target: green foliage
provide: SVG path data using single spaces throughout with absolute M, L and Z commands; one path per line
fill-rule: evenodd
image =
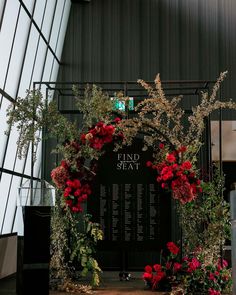
M 202 196 L 195 200 L 180 207 L 179 206 L 181 223 L 183 231 L 183 240 L 190 252 L 194 251 L 200 247 L 208 258 L 211 261 L 220 256 L 220 250 L 226 239 L 230 239 L 230 217 L 229 204 L 224 199 L 222 193 L 222 189 L 224 186 L 224 177 L 220 176 L 219 167 L 216 166 L 214 170 L 214 176 L 212 182 L 204 182 L 202 185 L 203 191 Z
M 98 223 L 94 223 L 90 220 L 91 216 L 88 214 L 84 216 L 82 221 L 83 229 L 78 232 L 78 228 L 80 225 L 80 221 L 75 219 L 71 214 L 72 213 L 67 209 L 67 215 L 70 221 L 70 230 L 72 234 L 70 240 L 71 245 L 70 246 L 71 252 L 70 257 L 70 261 L 75 263 L 79 262 L 82 268 L 81 276 L 86 276 L 90 272 L 92 273 L 91 286 L 98 286 L 100 282 L 100 276 L 101 270 L 95 258 L 93 257 L 96 252 L 96 246 L 98 241 L 103 239 L 103 233 Z
M 55 279 L 63 282 L 69 278 L 69 268 L 64 255 L 68 252 L 68 237 L 67 235 L 68 221 L 63 213 L 61 203 L 61 196 L 57 194 L 55 207 L 52 209 L 51 222 L 51 250 L 50 271 L 50 275 L 51 281 Z
M 77 106 L 79 110 L 83 113 L 83 124 L 84 128 L 88 128 L 99 121 L 104 121 L 102 122 L 106 123 L 110 121 L 110 116 L 113 110 L 114 106 L 114 102 L 110 99 L 108 94 L 103 93 L 102 89 L 95 85 L 92 85 L 92 87 L 88 85 L 85 89 L 82 99 L 76 86 L 73 86 L 73 90 L 75 95 L 77 99 Z
M 79 133 L 76 124 L 69 121 L 62 115 L 58 112 L 56 103 L 54 102 L 47 103 L 43 98 L 42 93 L 37 89 L 33 90 L 27 90 L 25 98 L 17 98 L 16 102 L 8 108 L 6 113 L 7 117 L 7 122 L 9 125 L 9 129 L 4 133 L 9 134 L 10 129 L 14 124 L 19 132 L 19 136 L 17 142 L 17 148 L 18 146 L 17 154 L 20 159 L 27 155 L 28 147 L 30 142 L 36 147 L 42 138 L 42 132 L 43 128 L 47 129 L 47 133 L 46 137 L 50 136 L 57 138 L 58 142 L 62 142 L 66 139 L 69 140 L 77 138 Z M 36 157 L 34 153 L 34 161 Z
M 41 92 L 38 90 L 33 90 L 31 91 L 27 90 L 25 98 L 18 98 L 14 104 L 9 106 L 6 113 L 7 117 L 8 117 L 7 122 L 9 125 L 9 129 L 4 133 L 9 134 L 10 128 L 14 125 L 16 125 L 16 128 L 19 132 L 19 137 L 17 141 L 18 153 L 18 157 L 21 158 L 26 156 L 28 149 L 29 142 L 32 142 L 33 145 L 37 145 L 40 140 L 41 136 L 39 132 L 45 124 L 44 118 L 45 110 L 45 104 Z

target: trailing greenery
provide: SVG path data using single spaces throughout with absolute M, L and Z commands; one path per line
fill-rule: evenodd
M 14 104 L 9 106 L 6 113 L 7 117 L 7 122 L 10 128 L 4 132 L 8 135 L 13 125 L 16 125 L 16 128 L 19 133 L 19 136 L 17 140 L 17 154 L 20 159 L 27 156 L 28 148 L 31 142 L 34 146 L 34 162 L 36 159 L 35 151 L 38 144 L 42 139 L 42 132 L 43 128 L 47 128 L 47 132 L 45 132 L 46 137 L 50 136 L 57 138 L 58 143 L 65 141 L 65 139 L 70 139 L 77 138 L 79 133 L 76 124 L 69 121 L 62 115 L 58 112 L 56 103 L 52 101 L 48 103 L 43 97 L 40 89 L 26 90 L 26 96 L 22 98 L 18 97 Z
M 224 199 L 223 195 L 224 181 L 224 177 L 220 175 L 220 168 L 215 164 L 213 177 L 212 181 L 202 183 L 203 191 L 201 197 L 192 202 L 188 203 L 183 206 L 179 206 L 180 217 L 183 234 L 183 241 L 187 250 L 188 248 L 190 253 L 196 251 L 199 247 L 209 262 L 215 261 L 220 256 L 222 247 L 224 244 L 226 239 L 230 239 L 230 211 L 229 204 Z
M 74 266 L 78 262 L 82 265 L 82 270 L 81 275 L 86 277 L 90 271 L 92 274 L 91 285 L 95 287 L 99 285 L 100 281 L 100 276 L 101 270 L 94 256 L 96 252 L 96 247 L 98 241 L 103 239 L 103 233 L 99 224 L 91 222 L 91 215 L 87 214 L 83 217 L 82 223 L 83 229 L 80 231 L 78 231 L 78 227 L 80 226 L 79 222 L 74 218 L 69 210 L 67 210 L 67 216 L 69 217 L 71 228 L 70 226 L 70 231 L 72 234 L 70 242 L 71 242 L 72 247 L 70 250 L 70 260 Z
M 96 252 L 96 246 L 98 241 L 103 239 L 103 233 L 99 224 L 91 221 L 91 215 L 88 214 L 84 215 L 72 215 L 71 211 L 62 204 L 61 198 L 57 198 L 57 203 L 53 211 L 51 226 L 51 260 L 50 264 L 51 270 L 51 283 L 58 287 L 65 281 L 70 281 L 73 276 L 75 265 L 79 271 L 82 266 L 80 274 L 85 278 L 90 272 L 92 275 L 90 284 L 94 287 L 98 286 L 100 282 L 100 276 L 101 270 L 94 256 Z

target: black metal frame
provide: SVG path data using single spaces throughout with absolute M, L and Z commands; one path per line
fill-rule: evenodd
M 73 85 L 77 86 L 79 93 L 82 97 L 84 89 L 88 85 L 92 85 L 94 84 L 102 88 L 104 92 L 108 93 L 112 97 L 116 91 L 120 91 L 124 92 L 124 96 L 134 97 L 136 101 L 140 101 L 147 97 L 147 93 L 145 89 L 140 86 L 136 81 L 112 81 L 78 82 L 74 81 L 66 82 L 56 82 L 45 81 L 41 82 L 34 82 L 33 86 L 35 90 L 45 84 L 46 88 L 46 99 L 48 100 L 49 91 L 54 91 L 54 99 L 56 99 L 58 103 L 58 110 L 63 114 L 71 115 L 81 113 L 75 109 L 63 109 L 61 105 L 62 100 L 69 99 L 74 96 L 72 89 Z M 181 95 L 191 97 L 195 96 L 199 100 L 202 91 L 208 92 L 212 86 L 217 81 L 209 80 L 178 80 L 174 81 L 162 81 L 162 86 L 166 95 L 171 97 Z M 206 119 L 205 149 L 206 150 L 200 154 L 202 165 L 204 163 L 210 180 L 212 177 L 211 134 L 210 123 L 211 119 L 210 117 Z M 219 115 L 219 130 L 220 146 L 219 150 L 220 158 L 219 157 L 220 165 L 220 174 L 222 175 L 223 171 L 222 170 L 222 111 L 220 108 Z M 207 161 L 205 162 L 203 158 L 203 153 L 207 153 L 205 156 Z M 45 175 L 45 171 L 43 169 L 41 174 Z M 151 85 L 155 84 L 152 82 L 146 82 Z M 125 267 L 125 263 L 126 259 L 122 259 Z M 186 113 L 192 111 L 186 109 Z M 181 239 L 183 233 L 179 233 Z M 221 100 L 221 90 L 219 93 Z M 223 194 L 223 187 L 222 189 L 222 196 Z M 132 111 L 128 112 L 132 114 Z M 43 149 L 45 150 L 45 145 Z
M 46 99 L 48 99 L 48 95 L 49 91 L 54 91 L 54 97 L 58 103 L 58 110 L 63 114 L 71 115 L 74 114 L 79 114 L 80 112 L 74 108 L 72 109 L 68 109 L 62 108 L 61 104 L 63 100 L 72 98 L 74 95 L 72 89 L 72 85 L 76 86 L 82 97 L 84 89 L 88 85 L 92 85 L 94 84 L 100 87 L 107 93 L 112 97 L 116 91 L 122 91 L 125 97 L 126 96 L 134 97 L 136 102 L 140 101 L 147 97 L 147 93 L 145 89 L 135 81 L 92 81 L 80 82 L 76 81 L 60 82 L 41 81 L 33 83 L 33 89 L 40 88 L 44 85 L 46 86 Z M 167 81 L 163 80 L 162 83 L 163 90 L 165 91 L 166 96 L 176 96 L 180 95 L 193 97 L 194 96 L 199 98 L 202 91 L 206 91 L 209 92 L 210 88 L 217 81 L 213 80 L 177 80 Z M 207 155 L 208 163 L 207 162 L 208 169 L 206 170 L 210 171 L 211 167 L 211 145 L 210 122 L 210 118 L 206 121 L 208 140 L 206 143 L 207 147 Z M 220 160 L 221 174 L 222 172 L 222 111 L 220 111 L 219 119 L 220 123 L 219 134 L 220 132 Z M 155 85 L 153 81 L 146 82 L 151 85 Z M 129 115 L 135 112 L 133 111 L 129 111 Z M 185 111 L 187 112 L 191 112 L 191 109 Z M 211 178 L 211 175 L 208 176 Z M 221 91 L 220 94 L 221 97 Z

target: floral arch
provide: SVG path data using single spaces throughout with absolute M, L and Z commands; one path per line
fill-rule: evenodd
M 144 150 L 151 146 L 154 151 L 152 159 L 145 164 L 156 172 L 156 180 L 162 189 L 172 191 L 172 197 L 177 201 L 185 243 L 183 253 L 187 255 L 198 247 L 204 247 L 202 251 L 203 259 L 209 263 L 213 263 L 219 258 L 220 248 L 227 237 L 229 224 L 229 208 L 222 198 L 222 188 L 223 182 L 221 173 L 217 172 L 212 181 L 207 182 L 201 177 L 197 165 L 198 153 L 203 144 L 202 137 L 205 127 L 205 119 L 215 110 L 227 108 L 236 108 L 236 104 L 230 100 L 225 103 L 217 99 L 217 92 L 226 73 L 222 73 L 210 93 L 202 92 L 200 103 L 192 111 L 188 118 L 187 128 L 183 123 L 185 112 L 180 106 L 182 97 L 178 96 L 170 98 L 166 97 L 161 85 L 160 76 L 156 76 L 154 88 L 142 80 L 137 81 L 147 91 L 148 97 L 135 106 L 136 116 L 132 118 L 126 116 L 127 114 L 114 109 L 114 104 L 121 101 L 127 111 L 129 107 L 129 98 L 119 91 L 112 101 L 98 86 L 88 87 L 81 98 L 81 94 L 75 86 L 73 90 L 77 99 L 77 107 L 83 115 L 83 126 L 80 131 L 75 124 L 68 121 L 59 113 L 55 104 L 51 103 L 44 109 L 40 91 L 34 90 L 28 93 L 28 103 L 31 99 L 33 108 L 32 117 L 27 118 L 31 123 L 19 139 L 20 152 L 24 151 L 28 139 L 35 140 L 35 132 L 46 125 L 49 134 L 57 137 L 59 141 L 56 151 L 62 158 L 60 165 L 51 171 L 52 180 L 58 190 L 58 198 L 52 224 L 52 277 L 60 282 L 67 282 L 62 288 L 67 289 L 69 284 L 72 289 L 81 288 L 71 282 L 73 263 L 82 264 L 82 275 L 92 272 L 92 284 L 96 287 L 99 283 L 99 275 L 101 270 L 94 256 L 97 242 L 102 239 L 103 235 L 99 224 L 92 222 L 91 216 L 80 214 L 83 210 L 83 204 L 91 194 L 91 183 L 96 171 L 96 162 L 102 154 L 105 145 L 113 143 L 116 151 L 124 145 L 130 145 L 138 133 L 143 135 Z M 20 99 L 14 109 L 9 110 L 9 124 L 18 123 L 22 118 L 17 114 L 24 113 L 25 106 Z M 162 276 L 151 285 L 157 288 Z M 203 226 L 203 230 L 199 230 L 199 226 Z M 146 273 L 151 273 L 149 268 Z

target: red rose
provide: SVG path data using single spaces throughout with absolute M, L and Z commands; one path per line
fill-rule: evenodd
M 179 152 L 183 153 L 184 152 L 187 150 L 187 147 L 183 146 L 179 148 L 178 151 Z
M 192 165 L 190 161 L 186 161 L 181 164 L 183 165 L 181 165 L 184 170 L 190 170 L 192 167 Z
M 151 281 L 153 276 L 152 273 L 145 272 L 142 277 L 143 279 L 147 281 Z
M 144 272 L 151 273 L 152 273 L 152 267 L 150 265 L 146 265 L 148 266 L 145 266 L 144 270 L 146 271 Z
M 120 122 L 121 120 L 121 118 L 117 117 L 114 119 L 114 121 L 116 124 Z
M 164 149 L 164 147 L 165 147 L 163 143 L 160 143 L 159 146 L 160 149 Z
M 159 264 L 155 264 L 153 267 L 153 268 L 156 272 L 160 272 L 162 270 L 162 266 Z
M 147 161 L 146 164 L 147 167 L 152 167 L 152 165 L 153 165 L 151 161 Z
M 177 262 L 175 264 L 174 262 L 173 270 L 174 268 L 174 272 L 178 272 L 182 267 L 182 264 L 181 264 Z
M 172 242 L 168 242 L 167 245 L 167 247 L 172 254 L 177 255 L 178 254 L 180 250 L 179 247 L 176 246 L 175 243 Z
M 176 157 L 172 154 L 167 154 L 166 158 L 168 162 L 172 163 L 176 161 Z

